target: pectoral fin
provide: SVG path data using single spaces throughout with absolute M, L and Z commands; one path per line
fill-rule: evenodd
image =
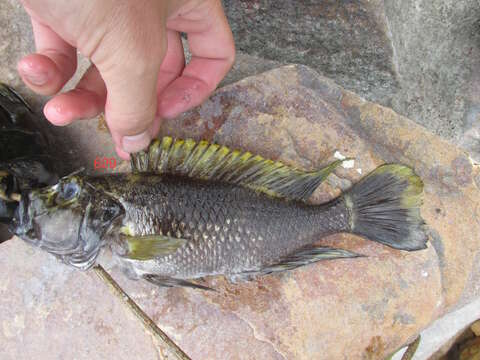
M 179 238 L 175 238 L 162 235 L 147 235 L 143 236 L 124 236 L 127 244 L 127 253 L 124 257 L 137 260 L 150 260 L 156 257 L 170 254 L 174 252 L 179 248 L 185 244 L 187 240 Z

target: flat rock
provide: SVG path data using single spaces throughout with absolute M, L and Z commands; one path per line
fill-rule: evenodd
M 125 311 L 123 304 L 118 299 L 111 296 L 106 286 L 102 285 L 94 272 L 81 273 L 60 264 L 51 256 L 31 248 L 25 243 L 16 240 L 2 244 L 0 251 L 2 256 L 0 282 L 0 338 L 2 359 L 110 359 L 114 353 L 117 359 L 135 359 L 140 351 L 145 359 L 157 359 L 159 352 L 157 346 L 132 314 Z
M 476 0 L 373 0 L 329 1 L 321 0 L 306 1 L 224 0 L 225 6 L 238 49 L 246 53 L 285 64 L 296 63 L 308 65 L 347 89 L 351 90 L 367 99 L 392 108 L 398 113 L 406 116 L 437 134 L 461 146 L 480 163 L 480 7 L 480 2 Z
M 221 277 L 207 279 L 208 285 L 215 288 L 217 292 L 206 292 L 180 288 L 161 289 L 146 283 L 129 281 L 117 268 L 106 253 L 102 261 L 122 286 L 166 333 L 193 359 L 312 359 L 353 358 L 382 359 L 412 339 L 435 319 L 447 312 L 469 302 L 480 295 L 480 170 L 464 152 L 389 109 L 367 101 L 333 83 L 305 66 L 287 66 L 237 82 L 221 89 L 200 107 L 176 119 L 163 122 L 162 134 L 208 139 L 237 148 L 241 148 L 308 169 L 316 168 L 333 160 L 336 152 L 356 159 L 352 168 L 339 168 L 313 196 L 314 203 L 326 201 L 384 162 L 400 162 L 412 166 L 425 182 L 425 197 L 422 214 L 427 224 L 430 241 L 427 249 L 411 253 L 399 251 L 350 235 L 336 235 L 322 240 L 322 244 L 345 248 L 367 256 L 363 258 L 323 262 L 281 274 L 264 276 L 256 281 L 233 284 Z M 156 359 L 155 347 L 130 314 L 123 309 L 94 274 L 76 272 L 57 262 L 50 256 L 27 246 L 19 238 L 0 246 L 0 293 L 1 321 L 0 340 L 9 356 L 20 358 L 25 354 L 47 354 L 51 357 L 69 357 L 76 348 L 78 356 L 87 356 L 79 350 L 88 346 L 90 358 L 116 357 L 125 359 L 140 353 L 144 359 Z M 105 143 L 110 144 L 109 134 L 98 130 L 97 120 L 79 122 L 68 129 L 76 134 L 74 147 L 86 147 L 87 154 L 103 155 Z M 72 166 L 84 166 L 92 172 L 93 159 L 81 157 Z M 102 326 L 114 329 L 103 332 Z

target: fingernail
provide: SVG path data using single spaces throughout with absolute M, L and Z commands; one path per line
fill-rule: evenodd
M 132 153 L 137 152 L 144 149 L 148 147 L 149 144 L 151 139 L 148 130 L 139 134 L 131 136 L 124 136 L 122 140 L 122 142 L 123 150 L 128 153 Z
M 124 160 L 130 160 L 130 154 L 125 152 L 124 150 L 117 146 L 115 149 L 120 158 L 122 158 Z
M 47 103 L 44 108 L 44 114 L 47 119 L 53 124 L 59 126 L 63 126 L 68 124 L 72 122 L 74 118 L 69 111 L 67 106 L 66 108 L 64 103 L 59 102 L 54 100 Z
M 18 69 L 25 81 L 37 86 L 41 86 L 46 84 L 49 78 L 48 71 L 42 71 L 42 69 L 37 67 L 31 60 L 22 59 L 19 64 Z
M 45 73 L 40 73 L 36 74 L 30 74 L 28 75 L 24 74 L 25 79 L 30 83 L 37 86 L 41 86 L 46 84 L 48 80 L 48 75 Z

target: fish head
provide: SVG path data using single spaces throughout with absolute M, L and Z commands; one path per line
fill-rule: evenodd
M 96 188 L 83 178 L 79 176 L 69 176 L 63 178 L 55 185 L 22 193 L 21 199 L 10 228 L 12 232 L 29 243 L 57 256 L 64 262 L 77 268 L 84 270 L 93 266 L 100 251 L 105 242 L 105 236 L 124 213 L 123 207 L 116 199 L 100 189 Z

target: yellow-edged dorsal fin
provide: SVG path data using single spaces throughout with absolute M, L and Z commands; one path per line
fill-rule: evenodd
M 132 155 L 131 165 L 134 172 L 151 172 L 175 174 L 203 180 L 209 180 L 225 182 L 242 186 L 277 197 L 301 200 L 307 200 L 315 190 L 326 178 L 343 160 L 338 160 L 317 171 L 308 172 L 286 165 L 281 162 L 269 160 L 249 152 L 242 152 L 238 150 L 232 150 L 227 147 L 202 141 L 197 142 L 191 139 L 184 140 L 165 137 L 163 139 L 153 141 L 147 150 Z

